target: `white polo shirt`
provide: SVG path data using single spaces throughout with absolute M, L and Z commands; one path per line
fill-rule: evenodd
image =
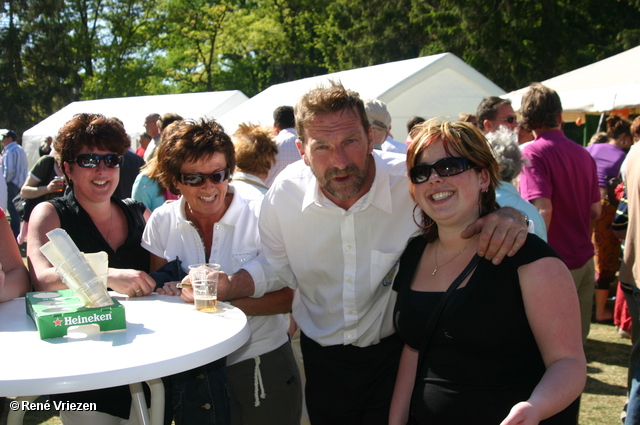
M 257 256 L 260 250 L 260 242 L 257 227 L 259 203 L 247 201 L 235 193 L 232 201 L 224 216 L 214 226 L 214 230 L 210 258 L 205 258 L 205 251 L 202 239 L 196 229 L 185 217 L 185 198 L 161 206 L 154 210 L 145 228 L 141 245 L 154 255 L 172 262 L 178 255 L 182 263 L 183 268 L 187 273 L 189 264 L 204 263 L 208 262 L 220 264 L 223 271 L 230 275 L 236 272 L 248 261 Z M 231 365 L 247 359 L 273 351 L 287 341 L 286 325 L 282 314 L 266 316 L 249 316 L 248 320 L 251 330 L 251 337 L 242 347 L 227 357 L 227 364 Z M 248 270 L 258 280 L 260 275 L 260 263 L 254 263 L 253 269 L 249 265 Z M 230 185 L 229 192 L 235 192 Z

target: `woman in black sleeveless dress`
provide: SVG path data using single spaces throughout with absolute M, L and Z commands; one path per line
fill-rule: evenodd
M 391 408 L 390 424 L 464 424 L 468 423 L 512 425 L 519 424 L 576 424 L 578 399 L 586 380 L 586 362 L 582 346 L 578 300 L 570 273 L 551 248 L 536 236 L 530 233 L 523 248 L 514 256 L 505 258 L 499 266 L 475 256 L 478 238 L 462 239 L 459 235 L 467 225 L 496 208 L 495 190 L 498 180 L 498 166 L 484 137 L 476 128 L 468 124 L 431 121 L 423 126 L 409 149 L 407 162 L 411 183 L 410 188 L 424 233 L 410 241 L 402 257 L 394 283 L 398 296 L 394 318 L 397 331 L 405 343 Z M 431 332 L 427 331 L 427 324 L 450 285 L 457 279 L 461 284 L 453 290 Z

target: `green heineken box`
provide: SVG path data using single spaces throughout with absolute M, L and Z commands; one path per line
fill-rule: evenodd
M 32 318 L 38 328 L 41 339 L 46 339 L 66 336 L 69 328 L 75 326 L 91 324 L 98 324 L 101 332 L 115 330 L 126 329 L 125 311 L 123 306 L 115 299 L 113 305 L 106 307 L 88 308 L 74 295 L 72 289 L 27 293 L 25 297 L 27 314 Z

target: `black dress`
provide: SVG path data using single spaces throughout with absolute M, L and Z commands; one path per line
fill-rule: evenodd
M 411 412 L 416 424 L 500 424 L 516 403 L 527 400 L 546 370 L 525 312 L 517 271 L 519 267 L 545 257 L 558 257 L 552 249 L 535 235 L 529 234 L 526 243 L 514 257 L 506 257 L 498 267 L 482 258 L 465 287 L 457 290 L 449 301 L 432 336 L 412 397 Z M 411 240 L 401 258 L 399 270 L 394 282 L 394 288 L 398 293 L 394 314 L 396 330 L 405 343 L 416 350 L 420 349 L 429 316 L 444 292 L 420 292 L 409 289 L 417 266 L 427 243 L 421 236 Z M 576 424 L 579 404 L 577 400 L 566 409 L 540 424 Z
M 103 237 L 87 213 L 77 201 L 72 190 L 63 197 L 58 198 L 48 201 L 53 204 L 60 219 L 61 225 L 82 252 L 89 253 L 104 251 L 108 253 L 108 265 L 112 268 L 131 269 L 149 272 L 150 262 L 150 255 L 141 245 L 141 240 L 145 225 L 144 216 L 145 206 L 137 201 L 129 200 L 123 201 L 114 197 L 110 198 L 124 213 L 127 219 L 128 227 L 128 234 L 124 243 L 115 252 Z M 97 411 L 128 419 L 131 405 L 131 394 L 128 385 L 104 389 L 66 394 L 59 394 L 50 396 L 52 400 L 82 403 L 97 403 Z M 143 385 L 148 405 L 150 399 L 147 385 Z

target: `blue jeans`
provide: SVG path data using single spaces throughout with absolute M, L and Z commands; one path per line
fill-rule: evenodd
M 230 410 L 227 386 L 226 369 L 226 357 L 214 362 L 182 373 L 163 378 L 165 389 L 165 425 L 170 425 L 175 414 L 175 425 L 230 425 Z
M 14 235 L 16 239 L 20 232 L 20 224 L 21 218 L 16 209 L 12 201 L 20 192 L 20 188 L 13 183 L 7 182 L 7 209 L 10 216 L 10 226 Z
M 629 370 L 629 398 L 626 410 L 626 414 L 625 425 L 640 425 L 640 338 L 638 338 L 638 331 L 640 331 L 640 289 L 634 287 L 632 294 L 625 293 L 625 296 L 633 324 L 632 328 L 633 338 L 633 344 L 631 352 Z

